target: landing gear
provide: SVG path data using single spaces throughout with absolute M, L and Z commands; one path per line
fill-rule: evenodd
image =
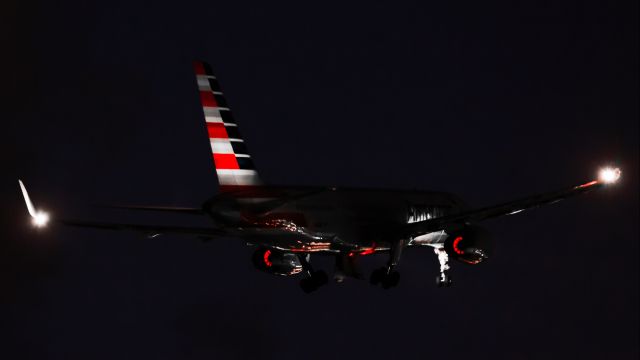
M 399 262 L 402 251 L 407 244 L 407 240 L 402 239 L 393 244 L 390 250 L 390 258 L 387 267 L 378 268 L 371 273 L 370 283 L 373 285 L 381 285 L 383 289 L 387 289 L 398 286 L 400 275 L 397 271 L 393 270 Z
M 396 287 L 399 283 L 400 275 L 397 271 L 393 271 L 385 275 L 381 283 L 383 288 L 384 289 L 388 289 L 392 287 Z
M 321 271 L 313 271 L 309 277 L 303 278 L 300 282 L 300 286 L 305 293 L 310 293 L 316 290 L 320 287 L 328 283 L 328 277 L 325 272 L 320 270 Z
M 451 276 L 447 273 L 450 268 L 448 264 L 448 255 L 445 250 L 441 247 L 435 247 L 434 251 L 438 257 L 440 265 L 440 273 L 436 279 L 436 283 L 438 287 L 447 287 L 451 286 L 452 282 Z
M 438 275 L 436 278 L 436 283 L 438 287 L 450 287 L 452 283 L 452 281 L 451 276 L 445 273 L 445 274 Z
M 316 290 L 320 287 L 328 283 L 328 278 L 327 273 L 321 270 L 315 272 L 309 262 L 310 256 L 308 253 L 306 256 L 302 255 L 298 256 L 301 263 L 303 267 L 303 271 L 307 273 L 307 277 L 303 278 L 300 282 L 300 286 L 305 293 L 310 293 Z
M 377 269 L 372 272 L 370 279 L 370 283 L 373 285 L 381 285 L 383 289 L 387 289 L 398 286 L 400 275 L 397 271 L 393 270 L 389 272 L 387 268 L 383 267 Z

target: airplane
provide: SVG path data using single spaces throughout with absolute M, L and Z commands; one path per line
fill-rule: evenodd
M 219 237 L 239 238 L 255 248 L 251 259 L 255 268 L 273 275 L 288 276 L 303 274 L 299 287 L 308 294 L 329 282 L 325 271 L 313 269 L 310 255 L 329 255 L 335 258 L 334 280 L 341 282 L 347 278 L 363 279 L 357 264 L 360 257 L 376 254 L 386 254 L 388 259 L 385 265 L 374 270 L 370 275 L 371 284 L 387 289 L 398 286 L 400 276 L 397 268 L 404 250 L 417 247 L 431 247 L 441 265 L 436 280 L 437 287 L 449 287 L 452 283 L 449 260 L 474 265 L 484 262 L 491 255 L 491 237 L 489 231 L 479 223 L 487 219 L 514 214 L 617 183 L 621 175 L 620 169 L 611 167 L 602 168 L 597 179 L 576 186 L 476 209 L 469 208 L 459 197 L 446 192 L 367 189 L 326 186 L 314 187 L 269 185 L 262 182 L 217 80 L 208 64 L 195 60 L 194 67 L 201 103 L 206 131 L 211 148 L 212 162 L 219 184 L 219 193 L 197 207 L 145 206 L 117 206 L 126 209 L 170 212 L 206 216 L 212 220 L 213 226 L 202 228 L 159 225 L 96 222 L 73 219 L 54 219 L 59 224 L 100 229 L 137 231 L 153 237 L 163 234 L 190 234 L 209 240 Z M 33 226 L 44 227 L 50 220 L 49 215 L 34 206 L 23 183 L 18 180 Z

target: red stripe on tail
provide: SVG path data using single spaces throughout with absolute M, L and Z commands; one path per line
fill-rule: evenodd
M 206 91 L 200 91 L 200 96 L 201 102 L 204 107 L 218 107 L 218 105 L 212 92 Z
M 213 156 L 216 169 L 239 169 L 239 167 L 235 154 L 215 154 L 214 152 Z
M 198 75 L 206 75 L 206 72 L 203 63 L 198 61 L 194 61 L 193 64 L 195 72 Z
M 213 138 L 220 138 L 227 139 L 228 135 L 223 123 L 206 123 L 207 127 L 208 134 L 210 139 Z

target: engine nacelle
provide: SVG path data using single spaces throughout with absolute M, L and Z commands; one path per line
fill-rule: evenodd
M 491 237 L 489 232 L 485 229 L 476 225 L 466 225 L 460 230 L 451 232 L 444 244 L 444 248 L 449 257 L 468 264 L 477 264 L 488 259 L 492 248 Z
M 297 255 L 295 254 L 277 250 L 260 247 L 254 253 L 252 257 L 252 261 L 255 267 L 260 270 L 272 274 L 286 276 L 294 275 L 299 273 L 304 269 Z

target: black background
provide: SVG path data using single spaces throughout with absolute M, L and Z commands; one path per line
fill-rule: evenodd
M 319 359 L 564 358 L 638 358 L 638 10 L 636 1 L 518 2 L 395 2 L 381 3 L 160 1 L 143 3 L 60 1 L 35 4 L 4 0 L 0 6 L 2 130 L 2 233 L 0 239 L 0 357 L 44 359 Z M 16 179 L 23 178 L 37 206 L 61 217 L 169 224 L 207 224 L 206 220 L 112 211 L 91 207 L 102 202 L 196 206 L 217 191 L 191 64 L 194 58 L 212 63 L 263 178 L 269 183 L 446 190 L 457 193 L 477 207 L 592 180 L 601 165 L 616 164 L 625 171 L 618 186 L 519 215 L 485 223 L 495 236 L 497 252 L 491 261 L 476 268 L 454 263 L 455 287 L 435 289 L 436 257 L 427 249 L 408 250 L 399 269 L 402 275 L 400 287 L 387 292 L 361 281 L 332 284 L 308 297 L 299 290 L 296 279 L 272 277 L 254 270 L 249 263 L 250 251 L 242 242 L 222 238 L 206 244 L 190 237 L 166 236 L 148 240 L 136 234 L 64 228 L 31 229 Z M 366 259 L 367 270 L 387 259 L 380 257 Z M 331 261 L 320 259 L 316 264 L 331 271 Z

